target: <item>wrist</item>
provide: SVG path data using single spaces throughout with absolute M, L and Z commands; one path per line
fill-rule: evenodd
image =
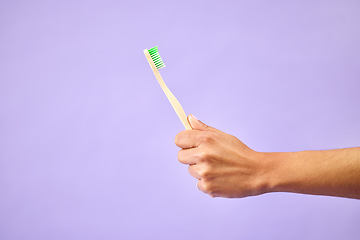
M 264 152 L 259 154 L 264 167 L 263 181 L 263 191 L 264 193 L 288 191 L 289 184 L 290 186 L 294 180 L 291 176 L 295 176 L 290 163 L 291 153 L 283 152 Z

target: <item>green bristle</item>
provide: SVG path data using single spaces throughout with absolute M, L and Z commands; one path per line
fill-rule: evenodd
M 154 47 L 148 50 L 149 53 L 157 69 L 159 69 L 165 67 L 165 65 L 160 56 L 158 50 L 157 46 Z

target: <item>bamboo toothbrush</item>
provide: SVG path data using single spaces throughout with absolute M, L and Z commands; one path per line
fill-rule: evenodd
M 148 50 L 149 49 L 144 49 L 144 53 L 162 89 L 166 95 L 171 104 L 181 121 L 184 126 L 187 130 L 192 129 L 187 119 L 187 117 L 180 103 L 166 85 L 161 76 L 159 70 L 165 66 L 159 54 L 157 46 L 156 46 Z

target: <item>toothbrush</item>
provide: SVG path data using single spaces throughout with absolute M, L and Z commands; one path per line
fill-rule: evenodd
M 165 65 L 160 56 L 158 50 L 157 46 L 156 46 L 148 50 L 149 49 L 144 49 L 144 53 L 162 89 L 166 95 L 171 104 L 181 121 L 184 126 L 187 130 L 192 129 L 187 119 L 187 117 L 180 103 L 166 85 L 162 78 L 160 74 L 159 69 L 160 69 L 166 66 Z

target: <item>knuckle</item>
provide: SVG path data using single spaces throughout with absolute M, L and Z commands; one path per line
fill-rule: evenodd
M 212 132 L 209 132 L 205 131 L 201 136 L 201 142 L 206 143 L 208 143 L 212 141 L 213 139 L 213 137 Z
M 214 192 L 213 187 L 211 183 L 211 182 L 204 180 L 203 181 L 202 187 L 205 193 L 209 194 L 213 194 Z
M 199 175 L 204 179 L 209 179 L 211 177 L 212 173 L 212 168 L 210 164 L 203 163 L 202 166 L 201 170 L 199 171 Z
M 201 151 L 197 153 L 197 157 L 200 162 L 205 162 L 208 158 L 209 157 L 207 152 L 205 151 Z
M 198 173 L 201 178 L 203 179 L 207 179 L 209 176 L 209 172 L 205 169 L 202 170 L 198 172 L 200 173 Z
M 212 154 L 209 150 L 204 150 L 206 149 L 199 151 L 196 155 L 197 158 L 199 162 L 203 162 L 206 163 L 210 162 L 210 158 L 211 159 L 213 155 Z

